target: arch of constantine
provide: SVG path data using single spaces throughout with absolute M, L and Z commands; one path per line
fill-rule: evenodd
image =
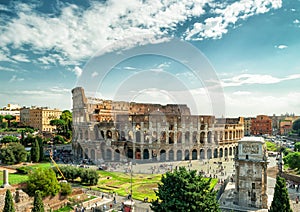
M 87 158 L 92 160 L 96 164 L 106 161 L 122 161 L 128 159 L 139 160 L 144 162 L 157 161 L 171 161 L 194 160 L 217 158 L 226 158 L 233 157 L 237 147 L 238 142 L 244 135 L 244 119 L 240 117 L 228 119 L 217 119 L 213 116 L 191 115 L 190 110 L 187 105 L 177 104 L 170 104 L 166 105 L 104 100 L 86 97 L 83 88 L 77 87 L 72 90 L 73 102 L 73 139 L 72 143 L 73 147 L 74 155 L 79 158 Z

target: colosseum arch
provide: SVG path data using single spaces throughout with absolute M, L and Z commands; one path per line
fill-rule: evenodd
M 107 140 L 108 139 L 112 139 L 112 131 L 111 130 L 107 130 L 106 135 Z
M 167 132 L 163 131 L 162 130 L 160 139 L 161 143 L 166 143 L 166 133 Z
M 190 133 L 191 132 L 187 131 L 185 133 L 185 143 L 187 143 L 187 145 L 190 141 Z
M 203 149 L 200 149 L 200 159 L 205 159 L 205 153 Z
M 176 152 L 177 158 L 176 157 L 177 161 L 181 161 L 182 159 L 182 150 L 177 150 L 177 154 Z
M 232 156 L 232 147 L 229 147 L 229 156 Z
M 212 132 L 210 130 L 208 133 L 208 138 L 207 139 L 208 143 L 211 143 L 212 141 Z
M 174 152 L 171 148 L 171 150 L 169 150 L 169 161 L 174 161 Z
M 105 154 L 106 152 L 105 156 L 105 160 L 107 161 L 111 161 L 112 159 L 112 153 L 111 149 L 107 148 Z
M 169 132 L 169 144 L 173 144 L 174 142 L 174 132 Z
M 184 155 L 184 160 L 189 160 L 190 158 L 190 152 L 187 148 L 187 150 L 185 150 Z
M 219 157 L 222 158 L 223 156 L 223 148 L 220 148 L 219 151 Z
M 192 160 L 197 160 L 198 154 L 197 150 L 195 149 L 193 149 L 192 152 Z
M 91 149 L 91 158 L 94 162 L 95 160 L 95 150 L 93 149 Z
M 195 145 L 198 141 L 197 136 L 198 138 L 197 133 L 198 135 L 197 131 L 194 131 L 193 133 L 192 140 Z
M 143 152 L 143 159 L 147 160 L 148 158 L 149 160 L 149 150 L 148 149 L 144 149 Z
M 228 148 L 226 146 L 225 151 L 225 157 L 228 157 Z
M 214 140 L 215 144 L 218 144 L 218 132 L 216 130 L 214 133 Z
M 83 158 L 88 159 L 89 157 L 89 152 L 88 148 L 85 148 L 85 157 Z
M 114 155 L 114 160 L 116 161 L 120 161 L 120 153 L 119 149 L 116 149 Z
M 166 162 L 166 152 L 163 148 L 161 151 L 160 149 L 160 161 L 164 162 L 165 160 Z
M 177 133 L 177 143 L 182 143 L 182 133 L 183 132 L 179 131 Z
M 214 150 L 214 158 L 218 158 L 218 149 L 216 147 Z
M 129 141 L 133 141 L 133 131 L 131 129 L 128 133 L 128 139 Z
M 206 133 L 202 132 L 200 134 L 200 143 L 203 144 L 205 143 L 204 138 L 205 140 L 205 134 Z
M 135 134 L 135 141 L 138 143 L 142 142 L 141 141 L 141 136 L 140 131 L 136 131 Z
M 212 151 L 213 150 L 209 149 L 207 151 L 207 159 L 212 159 Z

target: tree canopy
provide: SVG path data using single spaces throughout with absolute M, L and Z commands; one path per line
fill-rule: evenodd
M 300 119 L 297 119 L 297 120 L 293 122 L 292 128 L 294 131 L 299 133 L 300 135 Z
M 13 200 L 12 195 L 9 189 L 6 190 L 5 200 L 5 204 L 3 210 L 3 212 L 15 212 L 15 210 Z
M 277 175 L 276 182 L 273 200 L 270 207 L 269 212 L 292 212 L 292 209 L 290 208 L 289 197 L 288 192 L 286 187 L 286 183 L 285 179 L 278 176 Z
M 41 193 L 38 189 L 35 193 L 34 198 L 34 200 L 32 212 L 42 212 L 46 211 L 44 209 L 44 205 L 42 199 Z
M 168 172 L 162 176 L 161 182 L 158 186 L 158 190 L 156 194 L 159 198 L 152 202 L 151 209 L 156 212 L 178 211 L 179 212 L 209 212 L 213 211 L 215 212 L 220 211 L 218 203 L 216 197 L 216 193 L 210 186 L 210 180 L 205 179 L 194 170 L 188 172 L 185 167 L 179 167 L 179 170 L 175 170 L 174 172 Z
M 8 143 L 15 142 L 19 142 L 19 139 L 17 137 L 9 135 L 5 136 L 1 139 L 1 143 Z
M 1 148 L 0 151 L 0 158 L 2 162 L 2 163 L 10 165 L 15 164 L 22 162 L 25 162 L 27 159 L 27 153 L 23 145 L 19 143 L 10 143 L 6 145 L 7 146 Z
M 40 150 L 38 141 L 35 137 L 33 143 L 32 141 L 31 152 L 30 150 L 31 154 L 31 161 L 34 162 L 39 162 L 40 158 Z
M 36 169 L 28 175 L 27 187 L 27 191 L 26 191 L 30 196 L 34 196 L 36 191 L 39 190 L 41 193 L 42 197 L 49 196 L 54 196 L 60 191 L 60 187 L 54 171 L 51 169 L 43 169 L 39 168 L 37 169 Z
M 295 153 L 290 153 L 286 156 L 283 159 L 285 164 L 288 164 L 289 167 L 293 169 L 300 169 L 300 152 L 293 152 Z

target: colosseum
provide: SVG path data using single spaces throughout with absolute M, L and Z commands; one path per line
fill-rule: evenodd
M 72 142 L 74 154 L 77 158 L 84 158 L 92 160 L 95 164 L 99 164 L 105 161 L 127 161 L 127 159 L 146 162 L 157 161 L 168 161 L 199 160 L 215 158 L 226 158 L 233 157 L 239 140 L 244 136 L 244 121 L 243 117 L 227 119 L 218 119 L 213 116 L 207 115 L 192 115 L 187 105 L 179 104 L 170 104 L 164 105 L 105 100 L 87 97 L 85 95 L 84 88 L 77 87 L 72 90 L 73 106 L 73 140 Z

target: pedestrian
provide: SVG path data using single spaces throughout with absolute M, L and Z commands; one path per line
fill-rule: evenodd
M 299 196 L 297 196 L 296 199 L 296 204 L 298 204 L 299 200 Z

